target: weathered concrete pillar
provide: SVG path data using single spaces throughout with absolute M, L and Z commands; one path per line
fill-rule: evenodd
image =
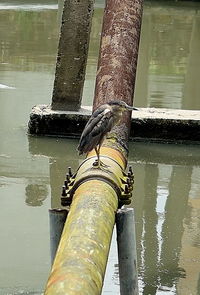
M 62 20 L 60 39 L 59 43 L 55 77 L 52 101 L 52 110 L 78 110 L 80 106 L 81 102 L 83 87 L 84 83 L 87 58 L 92 17 L 93 13 L 94 0 L 84 0 L 80 1 L 76 0 L 65 0 L 64 4 Z

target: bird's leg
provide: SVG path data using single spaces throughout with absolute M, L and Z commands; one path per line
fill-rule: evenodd
M 98 147 L 99 148 L 95 147 L 95 151 L 97 156 L 97 161 L 95 162 L 95 166 L 98 168 L 102 169 L 102 167 L 106 167 L 105 168 L 109 167 L 109 166 L 103 163 L 100 159 L 100 150 L 101 146 L 99 143 Z
M 100 148 L 98 147 L 99 148 L 95 147 L 95 151 L 97 156 L 97 166 L 96 164 L 97 168 L 100 168 L 101 164 L 100 157 Z

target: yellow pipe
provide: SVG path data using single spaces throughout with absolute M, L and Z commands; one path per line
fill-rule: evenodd
M 122 168 L 123 169 L 127 168 L 126 167 L 126 160 L 122 153 L 123 152 L 121 152 L 116 149 L 110 147 L 102 146 L 100 150 L 100 157 L 102 156 L 106 156 L 111 158 L 115 160 Z M 88 155 L 88 157 L 93 156 L 95 156 L 96 155 L 95 150 L 92 150 Z
M 102 286 L 109 250 L 115 218 L 115 213 L 118 208 L 119 200 L 123 203 L 130 202 L 129 194 L 126 195 L 124 188 L 127 178 L 124 172 L 126 161 L 122 154 L 118 151 L 109 147 L 102 147 L 101 152 L 101 159 L 108 167 L 105 169 L 100 169 L 93 167 L 95 156 L 94 152 L 89 153 L 88 157 L 80 166 L 77 172 L 75 179 L 72 179 L 72 185 L 69 185 L 67 196 L 62 199 L 72 199 L 72 202 L 54 262 L 50 276 L 47 283 L 45 295 L 74 295 L 79 294 L 84 295 L 97 295 L 101 294 Z
M 73 199 L 57 252 L 50 276 L 46 288 L 45 295 L 54 295 L 58 294 L 73 295 L 77 294 L 86 295 L 97 295 L 101 294 L 102 285 L 107 261 L 115 218 L 115 213 L 118 207 L 118 197 L 114 189 L 107 183 L 101 180 L 90 180 L 81 184 L 74 193 Z

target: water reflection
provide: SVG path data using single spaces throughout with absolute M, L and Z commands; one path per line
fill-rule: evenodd
M 26 204 L 32 206 L 41 206 L 46 198 L 47 198 L 48 194 L 48 190 L 47 186 L 43 185 L 40 185 L 36 183 L 37 184 L 29 184 L 27 185 L 25 190 L 26 200 Z
M 141 294 L 160 294 L 166 292 L 170 294 L 196 294 L 196 288 L 198 281 L 199 269 L 196 276 L 191 278 L 190 270 L 194 261 L 200 263 L 198 256 L 199 254 L 199 235 L 195 233 L 199 231 L 200 225 L 197 210 L 198 207 L 194 203 L 193 199 L 200 201 L 199 195 L 196 191 L 196 186 L 200 184 L 196 177 L 200 171 L 200 166 L 191 166 L 191 156 L 195 154 L 196 147 L 187 147 L 188 155 L 185 155 L 185 160 L 183 164 L 178 164 L 173 155 L 172 150 L 181 152 L 184 151 L 184 147 L 176 146 L 168 147 L 171 152 L 171 156 L 169 156 L 167 149 L 160 148 L 163 159 L 159 158 L 159 164 L 151 162 L 156 162 L 154 157 L 151 153 L 152 150 L 157 150 L 158 145 L 148 145 L 141 150 L 142 145 L 138 144 L 133 144 L 133 151 L 136 152 L 136 158 L 138 163 L 138 154 L 142 155 L 141 162 L 135 165 L 136 184 L 134 205 L 136 209 L 136 222 L 138 259 Z M 193 252 L 188 259 L 188 247 L 193 248 Z M 188 290 L 193 290 L 193 293 L 188 293 L 185 289 L 188 284 Z M 132 155 L 134 160 L 134 152 Z
M 58 30 L 59 28 L 57 22 L 57 11 L 44 9 L 44 11 L 25 11 L 20 5 L 18 10 L 16 11 L 12 9 L 8 10 L 0 10 L 1 21 L 0 22 L 1 48 L 1 62 L 2 74 L 6 74 L 7 71 L 19 70 L 19 67 L 23 67 L 23 72 L 28 71 L 37 71 L 40 65 L 40 72 L 43 66 L 43 71 L 51 70 L 54 65 L 54 57 L 56 54 L 57 48 Z
M 77 148 L 77 141 L 72 140 L 68 139 L 68 140 L 60 138 L 56 140 L 51 140 L 48 138 L 36 138 L 29 135 L 28 141 L 29 139 L 29 150 L 32 155 L 38 154 L 43 155 L 48 158 L 49 164 L 49 170 L 51 193 L 51 208 L 60 208 L 60 201 L 62 188 L 65 178 L 66 173 L 68 173 L 68 167 L 71 167 L 73 171 L 78 168 L 79 163 L 79 159 L 78 159 L 76 150 Z M 47 145 L 49 146 L 47 150 Z
M 171 288 L 178 279 L 180 277 L 185 277 L 185 270 L 179 267 L 179 263 L 181 247 L 181 241 L 184 229 L 183 224 L 183 220 L 186 214 L 187 207 L 189 194 L 191 186 L 192 167 L 183 167 L 185 166 L 177 167 L 173 167 L 169 183 L 169 189 L 168 187 L 169 194 L 166 201 L 165 210 L 164 222 L 163 222 L 161 235 L 162 237 L 162 242 L 160 260 L 160 282 L 161 286 L 165 286 Z M 176 184 L 181 184 L 181 188 L 179 185 Z
M 155 294 L 157 288 L 158 282 L 158 260 L 157 262 L 158 256 L 158 242 L 157 231 L 156 227 L 158 220 L 156 209 L 156 203 L 157 197 L 156 193 L 157 189 L 158 171 L 157 165 L 151 165 L 147 164 L 144 168 L 144 193 L 143 216 L 143 230 L 142 234 L 143 240 L 143 248 L 142 255 L 143 261 L 141 266 L 141 270 L 143 278 L 144 286 L 143 293 L 144 295 L 151 294 Z
M 200 16 L 198 10 L 197 10 L 193 20 L 192 30 L 190 44 L 189 51 L 188 60 L 185 78 L 183 101 L 183 108 L 185 109 L 189 109 L 194 106 L 196 106 L 199 110 L 199 100 L 197 94 L 198 92 L 199 94 L 199 80 L 198 78 L 200 74 L 200 61 L 199 57 L 200 47 Z M 194 73 L 195 70 L 195 75 Z
M 37 0 L 33 0 L 29 1 L 21 0 L 16 1 L 14 0 L 10 0 L 7 2 L 0 3 L 0 10 L 26 10 L 24 11 L 34 10 L 38 11 L 39 10 L 49 10 L 54 9 L 54 10 L 58 8 L 58 5 L 56 0 L 44 0 L 41 2 Z
M 199 84 L 197 81 L 199 74 L 199 59 L 198 55 L 200 43 L 200 29 L 199 22 L 200 18 L 199 13 L 200 7 L 199 3 L 185 2 L 155 2 L 149 1 L 145 3 L 142 27 L 142 32 L 140 44 L 139 61 L 137 73 L 137 79 L 135 97 L 135 105 L 142 106 L 183 109 L 200 109 L 200 102 L 198 98 L 199 88 Z

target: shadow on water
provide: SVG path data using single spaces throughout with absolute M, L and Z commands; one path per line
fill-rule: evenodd
M 143 228 L 144 235 L 143 236 L 143 245 L 144 249 L 143 256 L 145 268 L 144 266 L 143 271 L 143 277 L 144 285 L 143 294 L 155 294 L 156 288 L 157 290 L 158 280 L 157 270 L 158 264 L 157 258 L 158 250 L 158 240 L 156 232 L 156 227 L 158 219 L 156 208 L 156 195 L 158 174 L 158 170 L 157 165 L 152 166 L 147 164 L 144 169 L 144 198 L 143 217 L 144 221 Z M 148 254 L 151 253 L 151 255 Z
M 60 138 L 56 140 L 52 138 L 36 138 L 29 135 L 29 149 L 30 153 L 34 155 L 36 154 L 45 155 L 49 160 L 49 174 L 50 178 L 51 198 L 51 207 L 54 208 L 60 207 L 60 200 L 62 188 L 65 178 L 65 176 L 68 170 L 68 167 L 71 167 L 73 172 L 78 167 L 79 161 L 77 155 L 77 141 L 72 140 L 68 139 L 64 139 Z M 49 146 L 47 150 L 47 145 Z

